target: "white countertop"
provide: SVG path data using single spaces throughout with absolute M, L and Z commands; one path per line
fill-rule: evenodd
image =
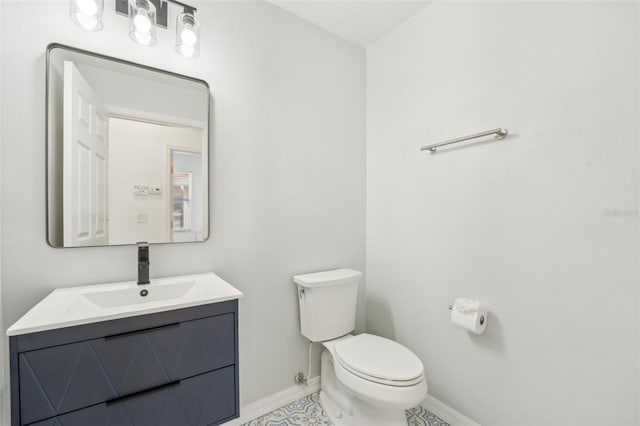
M 244 294 L 213 273 L 201 274 L 152 279 L 149 285 L 139 285 L 134 281 L 64 288 L 55 290 L 36 305 L 7 330 L 7 335 L 12 336 L 98 322 L 161 312 L 241 298 Z M 148 295 L 144 297 L 139 294 L 143 290 L 147 290 Z

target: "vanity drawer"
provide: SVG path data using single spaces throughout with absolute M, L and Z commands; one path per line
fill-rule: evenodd
M 233 313 L 216 316 L 74 343 L 19 353 L 21 425 L 24 425 L 116 398 L 163 385 L 231 365 L 235 363 L 235 322 Z
M 168 384 L 161 387 L 110 402 L 99 404 L 40 422 L 30 426 L 182 426 L 194 426 L 217 425 L 236 415 L 235 396 L 235 366 L 230 366 L 218 370 Z

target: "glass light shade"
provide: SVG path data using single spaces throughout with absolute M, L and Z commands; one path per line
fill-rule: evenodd
M 199 22 L 193 13 L 188 13 L 186 12 L 178 15 L 176 26 L 176 51 L 186 58 L 194 58 L 199 56 L 200 36 L 200 26 Z
M 99 31 L 103 29 L 102 17 L 104 8 L 104 0 L 70 0 L 70 16 L 73 21 L 85 30 L 92 31 Z
M 155 45 L 157 41 L 156 34 L 156 9 L 154 5 L 147 0 L 129 0 L 130 38 L 138 44 L 149 46 Z

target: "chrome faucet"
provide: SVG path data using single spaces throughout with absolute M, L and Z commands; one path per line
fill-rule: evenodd
M 147 242 L 137 242 L 138 252 L 138 278 L 137 283 L 138 285 L 150 283 L 149 276 L 149 267 L 150 263 L 149 258 L 149 246 Z

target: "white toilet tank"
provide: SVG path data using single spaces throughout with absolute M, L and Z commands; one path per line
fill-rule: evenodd
M 354 330 L 355 326 L 358 286 L 363 273 L 350 269 L 339 269 L 328 271 L 293 276 L 298 289 L 300 313 L 301 333 L 311 341 L 316 342 L 331 340 L 349 333 Z

